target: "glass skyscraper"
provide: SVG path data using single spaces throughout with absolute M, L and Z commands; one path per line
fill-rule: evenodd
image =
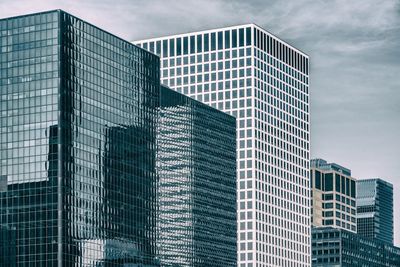
M 236 117 L 237 121 L 237 150 L 238 266 L 311 266 L 311 244 L 309 160 L 310 139 L 309 98 L 309 57 L 305 54 L 254 24 L 243 25 L 137 41 L 135 43 L 161 57 L 161 80 L 164 85 Z
M 159 218 L 158 223 L 159 235 L 157 243 L 162 266 L 211 266 L 215 267 L 236 266 L 236 159 L 235 118 L 165 87 L 161 87 L 160 114 L 157 142 L 158 146 L 157 161 L 157 172 L 159 176 Z
M 161 101 L 159 57 L 60 10 L 52 11 L 0 20 L 0 238 L 1 260 L 3 266 L 211 266 L 215 260 L 221 266 L 230 266 L 235 259 L 230 252 L 236 249 L 234 237 L 235 227 L 235 147 L 234 118 L 215 110 L 189 103 L 179 104 L 176 96 L 168 102 Z M 162 251 L 158 242 L 168 243 L 168 238 L 175 238 L 184 231 L 191 235 L 190 243 L 183 243 L 185 251 L 194 261 L 186 265 L 180 260 L 174 263 L 168 255 L 184 255 L 179 245 L 170 248 L 175 252 Z M 180 148 L 184 151 L 170 162 L 167 154 L 178 143 L 182 128 L 189 142 Z M 167 116 L 187 119 L 181 123 L 159 123 L 159 115 L 170 108 Z M 182 201 L 185 217 L 167 207 L 175 201 Z M 170 132 L 171 149 L 159 149 L 166 139 L 165 128 Z M 185 116 L 180 113 L 181 108 L 189 110 Z M 170 98 L 168 92 L 162 91 L 166 99 Z M 169 180 L 169 169 L 175 174 Z M 163 227 L 172 232 L 162 233 Z M 174 191 L 168 196 L 169 188 Z M 192 156 L 187 162 L 186 155 Z
M 329 163 L 322 159 L 313 159 L 310 164 L 311 168 L 312 207 L 312 226 L 317 227 L 331 226 L 332 227 L 345 229 L 355 233 L 357 228 L 356 213 L 356 180 L 351 175 L 351 170 L 348 169 L 335 163 Z
M 358 234 L 367 237 L 373 238 L 393 244 L 393 185 L 388 182 L 378 178 L 376 179 L 365 179 L 357 181 L 357 220 Z

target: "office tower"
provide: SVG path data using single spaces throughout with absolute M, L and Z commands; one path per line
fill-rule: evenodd
M 317 227 L 330 226 L 345 229 L 352 232 L 356 232 L 357 227 L 356 218 L 356 180 L 350 176 L 352 171 L 335 163 L 329 163 L 322 159 L 314 159 L 310 162 L 312 197 L 312 226 Z
M 119 266 L 123 263 L 153 266 L 157 265 L 155 239 L 155 216 L 157 209 L 156 193 L 157 177 L 155 169 L 157 111 L 159 103 L 159 58 L 131 44 L 62 11 L 58 10 L 0 20 L 1 49 L 0 58 L 1 69 L 0 92 L 1 178 L 6 185 L 1 187 L 0 197 L 1 225 L 15 230 L 16 242 L 16 266 L 38 265 L 61 266 L 84 265 L 96 265 Z
M 358 234 L 342 229 L 328 227 L 312 228 L 312 267 L 346 267 L 363 266 L 386 267 L 400 267 L 400 248 L 394 246 L 388 243 L 375 239 L 364 237 Z
M 157 172 L 159 176 L 159 219 L 157 228 L 160 232 L 157 243 L 161 262 L 161 266 L 213 266 L 217 267 L 236 266 L 236 138 L 236 123 L 233 117 L 165 87 L 161 87 L 160 100 L 160 116 L 157 133 L 158 152 L 157 157 Z
M 236 117 L 237 121 L 238 241 L 238 266 L 311 266 L 310 196 L 309 181 L 309 60 L 308 56 L 254 24 L 244 25 L 137 41 L 135 44 L 156 54 L 161 57 L 161 78 L 164 85 Z
M 357 180 L 357 233 L 363 236 L 377 239 L 393 244 L 393 185 L 381 179 L 377 178 L 378 179 L 373 179 Z
M 174 93 L 173 100 L 166 88 L 161 91 L 165 100 L 161 102 L 159 57 L 60 10 L 56 10 L 0 20 L 0 232 L 1 265 L 9 266 L 177 266 L 168 255 L 184 255 L 176 245 L 165 252 L 158 243 L 181 234 L 190 234 L 190 243 L 183 244 L 192 262 L 179 264 L 183 266 L 211 266 L 215 262 L 222 266 L 231 266 L 236 259 L 236 230 L 235 207 L 236 203 L 235 154 L 235 121 L 233 117 Z M 168 156 L 179 143 L 182 132 L 187 143 L 172 161 Z M 181 201 L 186 218 L 169 208 L 169 204 Z M 161 112 L 164 123 L 159 124 Z

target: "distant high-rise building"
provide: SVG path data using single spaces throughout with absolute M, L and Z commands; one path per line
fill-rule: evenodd
M 315 267 L 394 267 L 400 267 L 400 248 L 394 246 L 388 243 L 376 239 L 364 237 L 358 234 L 346 230 L 329 227 L 312 228 L 312 266 Z
M 134 42 L 139 46 L 161 56 L 161 76 L 163 84 L 236 117 L 237 121 L 238 249 L 238 266 L 310 266 L 311 260 L 309 153 L 310 149 L 309 86 L 309 56 L 256 25 L 243 25 L 162 37 Z
M 393 244 L 393 185 L 381 179 L 375 179 L 357 180 L 357 231 L 360 235 L 377 239 Z
M 166 266 L 233 266 L 236 261 L 236 234 L 235 119 L 229 115 L 176 93 L 160 88 L 160 62 L 157 56 L 60 10 L 0 19 L 0 266 L 141 266 L 145 267 Z M 181 235 L 189 238 L 182 243 L 174 243 Z
M 315 227 L 321 227 L 328 226 L 345 229 L 356 233 L 357 226 L 356 217 L 356 180 L 351 177 L 351 171 L 335 163 L 328 163 L 322 159 L 312 159 L 311 164 L 312 206 L 312 225 Z

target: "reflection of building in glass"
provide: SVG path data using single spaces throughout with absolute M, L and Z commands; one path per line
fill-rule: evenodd
M 234 118 L 197 101 L 161 86 L 160 114 L 157 143 L 158 144 L 157 169 L 159 177 L 159 191 L 160 208 L 158 228 L 160 232 L 158 244 L 162 266 L 236 266 L 236 182 L 235 159 L 236 153 L 235 128 L 236 124 Z
M 400 267 L 400 248 L 395 247 L 388 243 L 380 241 L 376 239 L 369 238 L 341 229 L 328 227 L 312 228 L 312 266 L 319 267 L 353 267 L 357 266 L 390 267 Z
M 111 262 L 117 263 L 127 257 L 134 259 L 134 263 L 151 264 L 145 260 L 147 255 L 155 255 L 156 248 L 154 244 L 157 233 L 155 229 L 156 213 L 157 209 L 156 196 L 157 183 L 154 175 L 155 165 L 155 149 L 153 129 L 145 124 L 141 126 L 132 126 L 128 127 L 118 126 L 105 129 L 104 158 L 104 204 L 109 208 L 103 212 L 106 229 L 113 232 L 113 239 L 103 240 L 98 240 L 104 248 L 104 256 Z M 148 178 L 150 173 L 152 179 Z
M 159 102 L 159 58 L 135 46 L 74 17 L 62 11 L 47 12 L 0 20 L 0 142 L 0 229 L 15 231 L 15 258 L 15 266 L 66 266 L 79 265 L 102 266 L 118 266 L 125 265 L 158 266 L 155 249 L 154 214 L 156 210 L 155 187 L 157 179 L 155 168 L 157 110 Z
M 311 241 L 309 161 L 309 59 L 307 55 L 258 26 L 253 24 L 242 25 L 161 37 L 134 42 L 139 46 L 161 56 L 161 83 L 202 102 L 225 112 L 237 118 L 237 127 L 238 235 L 238 266 L 296 266 L 303 267 L 311 265 Z
M 328 163 L 322 159 L 313 159 L 311 162 L 311 174 L 312 196 L 312 225 L 315 227 L 329 226 L 337 228 L 347 229 L 349 231 L 356 232 L 356 180 L 351 177 L 351 171 L 335 163 Z
M 393 244 L 393 185 L 381 179 L 365 179 L 357 181 L 357 221 L 358 233 L 363 236 L 373 238 Z

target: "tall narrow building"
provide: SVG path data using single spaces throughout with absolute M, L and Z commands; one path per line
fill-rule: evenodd
M 393 244 L 393 185 L 388 182 L 378 178 L 374 179 L 365 179 L 357 181 L 357 226 L 359 235 L 376 239 L 392 244 Z
M 133 42 L 161 57 L 161 76 L 163 84 L 236 117 L 237 121 L 237 152 L 238 260 L 238 266 L 311 266 L 311 251 L 309 157 L 310 141 L 309 92 L 309 59 L 307 55 L 256 25 L 244 25 L 162 37 Z
M 311 162 L 311 173 L 312 203 L 312 227 L 323 227 L 327 226 L 344 229 L 356 233 L 357 229 L 356 212 L 356 180 L 351 175 L 351 170 L 348 169 L 335 163 L 329 163 L 322 159 L 313 159 Z

